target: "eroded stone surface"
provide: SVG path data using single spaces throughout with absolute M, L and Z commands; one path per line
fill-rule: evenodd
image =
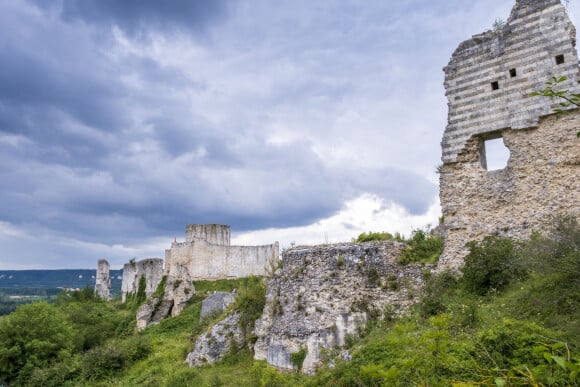
M 159 258 L 150 258 L 137 261 L 133 260 L 123 266 L 123 272 L 121 289 L 122 295 L 122 302 L 126 302 L 127 295 L 136 294 L 138 290 L 139 282 L 141 277 L 145 277 L 145 293 L 147 298 L 155 291 L 163 276 L 163 260 Z
M 188 354 L 186 361 L 190 367 L 201 366 L 207 364 L 212 364 L 223 358 L 228 351 L 234 346 L 240 347 L 243 343 L 243 333 L 239 326 L 240 316 L 239 312 L 233 312 L 221 321 L 214 325 L 210 331 L 201 335 L 196 341 L 193 351 Z
M 555 76 L 567 76 L 568 80 L 562 87 L 576 92 L 580 90 L 578 83 L 578 61 L 575 45 L 575 30 L 560 0 L 518 0 L 505 26 L 499 30 L 483 32 L 460 44 L 445 69 L 445 85 L 449 108 L 448 123 L 442 140 L 442 159 L 444 163 L 456 162 L 469 139 L 476 135 L 490 135 L 505 128 L 524 129 L 536 126 L 540 117 L 551 113 L 554 107 L 558 107 L 559 101 L 531 96 L 531 92 L 544 88 L 544 82 Z M 564 63 L 558 64 L 558 58 L 561 54 Z
M 264 360 L 280 369 L 292 370 L 290 356 L 302 348 L 308 349 L 302 370 L 306 373 L 312 372 L 321 363 L 321 350 L 345 345 L 347 336 L 356 334 L 372 315 L 382 315 L 387 309 L 402 314 L 415 300 L 416 292 L 422 281 L 422 271 L 431 265 L 416 265 L 400 266 L 396 261 L 404 244 L 394 241 L 377 243 L 345 244 L 294 248 L 283 253 L 282 269 L 278 270 L 268 284 L 266 303 L 263 314 L 256 324 L 255 334 L 259 337 L 254 347 L 255 358 Z
M 200 315 L 200 319 L 203 319 L 208 316 L 213 314 L 217 314 L 222 312 L 230 305 L 235 301 L 236 293 L 235 291 L 231 293 L 225 292 L 214 292 L 206 297 L 202 302 L 202 306 Z
M 110 279 L 110 266 L 107 260 L 103 259 L 99 259 L 97 267 L 95 281 L 95 292 L 97 296 L 108 301 L 110 297 L 111 280 Z
M 579 110 L 571 111 L 571 115 L 559 118 L 551 114 L 560 100 L 530 95 L 545 86 L 544 82 L 555 76 L 565 76 L 569 79 L 559 87 L 578 93 L 578 61 L 575 45 L 575 30 L 560 0 L 518 0 L 505 26 L 497 31 L 488 31 L 460 44 L 445 70 L 445 84 L 449 105 L 449 117 L 442 143 L 442 159 L 444 163 L 440 170 L 440 200 L 444 218 L 445 250 L 439 262 L 439 270 L 458 269 L 467 253 L 465 245 L 468 241 L 479 240 L 488 235 L 501 235 L 525 239 L 532 231 L 545 228 L 550 216 L 565 213 L 578 215 L 580 210 L 580 172 L 579 168 L 580 142 L 576 137 L 580 124 Z M 511 154 L 505 169 L 495 171 L 487 171 L 484 141 L 500 137 Z

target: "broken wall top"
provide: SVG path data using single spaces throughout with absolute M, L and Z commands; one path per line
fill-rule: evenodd
M 575 47 L 575 30 L 560 0 L 517 0 L 508 20 L 502 28 L 477 35 L 459 45 L 448 64 L 444 69 L 446 94 L 449 108 L 448 123 L 442 141 L 442 159 L 445 164 L 455 162 L 468 141 L 474 134 L 493 139 L 502 128 L 523 129 L 537 126 L 540 117 L 551 113 L 560 101 L 542 97 L 532 97 L 531 93 L 545 87 L 544 83 L 554 77 L 566 76 L 568 80 L 561 87 L 578 93 L 578 59 Z

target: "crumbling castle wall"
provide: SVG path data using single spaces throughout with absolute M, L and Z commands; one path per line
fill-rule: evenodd
M 298 247 L 285 251 L 282 256 L 282 268 L 278 269 L 268 284 L 265 308 L 261 317 L 256 323 L 255 333 L 258 337 L 254 350 L 256 359 L 263 360 L 280 369 L 292 370 L 291 354 L 305 347 L 308 351 L 301 371 L 309 374 L 321 363 L 323 350 L 345 345 L 347 335 L 357 335 L 359 329 L 373 316 L 382 316 L 386 313 L 402 313 L 414 302 L 422 279 L 422 271 L 432 266 L 415 264 L 403 266 L 396 262 L 405 244 L 393 241 L 372 243 L 327 245 L 314 247 Z
M 575 30 L 560 0 L 517 0 L 508 20 L 503 28 L 477 35 L 459 45 L 445 70 L 445 85 L 449 108 L 448 123 L 442 140 L 442 159 L 444 164 L 440 169 L 440 197 L 446 233 L 446 248 L 440 260 L 440 268 L 457 269 L 466 254 L 465 243 L 495 234 L 525 238 L 534 229 L 544 227 L 550 215 L 562 212 L 578 213 L 580 205 L 579 166 L 580 143 L 576 137 L 580 121 L 579 113 L 575 110 L 565 117 L 549 116 L 561 101 L 531 96 L 532 92 L 543 88 L 553 76 L 567 76 L 562 88 L 578 93 L 578 59 L 575 47 Z M 495 171 L 487 171 L 485 141 L 500 138 L 511 153 L 506 168 Z
M 278 258 L 279 250 L 278 243 L 261 246 L 230 246 L 230 227 L 223 225 L 187 225 L 186 230 L 186 241 L 182 243 L 174 242 L 169 250 L 165 251 L 165 274 L 171 277 L 177 266 L 187 267 L 190 277 L 194 280 L 210 280 L 228 278 L 239 278 L 254 275 L 265 275 L 270 263 Z
M 193 281 L 200 280 L 213 280 L 229 278 L 240 278 L 255 275 L 261 276 L 267 274 L 267 270 L 278 260 L 279 250 L 278 243 L 262 246 L 230 246 L 230 227 L 225 225 L 208 224 L 210 225 L 186 225 L 186 241 L 181 243 L 173 242 L 171 248 L 165 251 L 165 264 L 163 276 L 167 278 L 163 297 L 148 300 L 137 313 L 137 327 L 142 328 L 158 322 L 164 317 L 179 315 L 195 292 Z
M 140 279 L 142 276 L 145 280 L 145 294 L 147 298 L 155 291 L 162 278 L 164 269 L 163 264 L 163 260 L 159 258 L 151 258 L 138 261 L 137 262 L 133 260 L 123 266 L 123 272 L 121 289 L 122 295 L 122 303 L 126 302 L 127 296 L 136 294 L 138 290 Z
M 110 277 L 110 266 L 107 260 L 101 258 L 98 262 L 95 279 L 95 292 L 97 296 L 103 299 L 108 300 L 110 297 L 111 282 Z

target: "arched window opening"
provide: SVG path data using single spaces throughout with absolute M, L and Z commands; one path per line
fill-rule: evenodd
M 503 138 L 499 137 L 500 138 L 490 139 L 484 141 L 481 153 L 481 164 L 483 168 L 489 171 L 500 170 L 505 168 L 510 157 L 510 153 L 509 149 L 505 146 L 503 142 Z

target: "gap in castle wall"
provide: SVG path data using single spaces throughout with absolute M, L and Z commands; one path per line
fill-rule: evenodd
M 510 157 L 510 153 L 509 149 L 505 146 L 503 142 L 503 138 L 500 138 L 485 140 L 483 144 L 483 148 L 481 158 L 482 167 L 487 170 L 490 171 L 505 169 L 508 161 Z

